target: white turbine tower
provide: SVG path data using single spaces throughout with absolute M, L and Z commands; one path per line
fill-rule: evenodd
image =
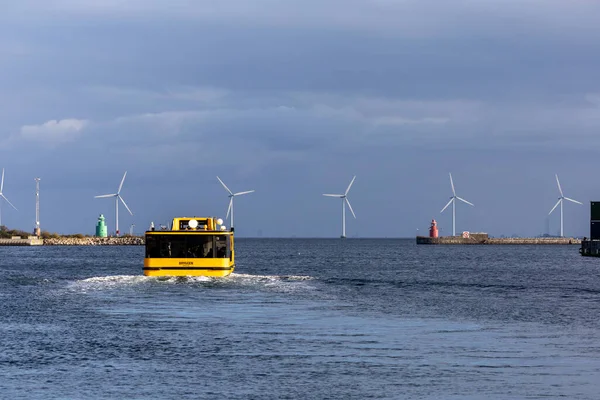
M 2 199 L 4 200 L 16 210 L 18 211 L 16 207 L 7 199 L 3 193 L 4 177 L 4 167 L 2 170 L 2 175 L 0 185 L 0 226 L 2 226 L 1 219 L 1 205 Z
M 231 212 L 230 227 L 233 228 L 234 226 L 234 197 L 254 192 L 254 190 L 240 192 L 234 193 L 229 189 L 221 179 L 217 176 L 217 178 L 222 185 L 229 194 L 228 198 L 230 198 L 229 204 L 226 216 L 226 220 L 229 216 Z
M 39 237 L 40 235 L 41 237 L 40 220 L 40 216 L 39 199 L 40 201 L 39 192 L 40 192 L 39 185 L 41 178 L 38 177 L 34 178 L 34 179 L 36 183 L 36 218 L 35 222 L 34 235 Z
M 356 176 L 354 176 L 346 190 L 344 194 L 322 194 L 325 196 L 338 198 L 342 198 L 342 234 L 341 238 L 346 238 L 346 217 L 345 209 L 346 203 L 355 219 L 356 219 L 356 216 L 347 197 L 348 193 L 356 178 Z
M 455 190 L 451 173 L 449 173 L 451 186 L 453 194 L 453 195 L 450 199 L 450 200 L 444 207 L 441 211 L 441 214 L 451 203 L 452 205 L 452 210 L 453 212 L 452 217 L 453 231 L 453 236 L 456 236 L 455 227 L 455 212 L 456 200 L 459 200 L 463 202 L 472 206 L 474 206 L 475 205 L 466 200 L 462 198 L 457 196 Z
M 556 179 L 560 195 L 557 202 L 551 210 L 548 215 L 550 215 L 556 208 L 560 203 L 560 236 L 563 237 L 563 201 L 566 200 L 579 204 L 584 204 L 580 202 L 564 196 L 557 174 L 555 174 Z
M 114 197 L 116 204 L 116 226 L 115 224 L 116 231 L 116 235 L 119 236 L 119 201 L 121 201 L 126 208 L 129 213 L 133 216 L 133 214 L 123 199 L 120 194 L 127 172 L 126 170 L 121 181 L 117 193 L 113 194 L 110 194 L 95 196 L 95 198 L 107 198 Z

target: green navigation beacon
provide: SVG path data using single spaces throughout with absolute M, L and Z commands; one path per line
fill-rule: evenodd
M 107 237 L 107 228 L 105 222 L 105 218 L 101 213 L 98 218 L 98 222 L 96 226 L 96 237 Z

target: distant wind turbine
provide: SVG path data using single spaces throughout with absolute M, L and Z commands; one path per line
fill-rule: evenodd
M 451 203 L 452 205 L 452 209 L 453 213 L 452 216 L 453 232 L 453 236 L 456 236 L 455 227 L 455 212 L 456 200 L 459 200 L 463 202 L 472 206 L 474 206 L 475 205 L 466 200 L 462 198 L 457 196 L 455 190 L 451 173 L 449 173 L 451 186 L 453 194 L 453 195 L 450 199 L 450 200 L 441 211 L 441 214 Z
M 550 215 L 557 207 L 560 203 L 560 236 L 564 238 L 563 231 L 563 201 L 566 200 L 582 205 L 583 203 L 564 196 L 557 174 L 555 174 L 556 179 L 560 195 L 557 202 L 551 210 L 548 215 Z
M 1 219 L 1 207 L 2 199 L 4 200 L 11 206 L 16 210 L 18 211 L 16 207 L 9 201 L 3 193 L 4 177 L 4 167 L 2 170 L 2 175 L 0 185 L 0 226 L 2 226 Z
M 229 189 L 221 179 L 217 176 L 217 178 L 222 185 L 229 194 L 228 198 L 230 198 L 229 204 L 226 216 L 226 220 L 227 219 L 231 213 L 231 217 L 230 222 L 230 227 L 233 228 L 234 226 L 234 197 L 254 192 L 254 190 L 240 192 L 234 193 Z
M 342 198 L 342 234 L 341 238 L 346 238 L 346 216 L 345 209 L 346 203 L 355 219 L 356 219 L 356 216 L 347 197 L 348 193 L 356 178 L 356 176 L 354 176 L 346 190 L 344 194 L 322 194 L 325 196 L 338 198 Z
M 95 196 L 95 198 L 107 198 L 114 197 L 116 204 L 116 235 L 119 236 L 119 201 L 121 201 L 126 208 L 129 213 L 133 216 L 133 214 L 123 199 L 120 194 L 127 172 L 125 171 L 117 192 L 114 194 L 110 194 Z

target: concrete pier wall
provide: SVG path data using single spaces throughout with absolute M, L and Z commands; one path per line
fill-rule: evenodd
M 24 239 L 20 238 L 13 238 L 11 239 L 0 239 L 0 246 L 29 246 L 42 245 L 43 243 L 43 239 L 31 238 Z
M 582 240 L 574 238 L 466 238 L 455 236 L 433 238 L 421 236 L 416 237 L 417 244 L 442 244 L 473 245 L 477 244 L 498 245 L 559 245 L 580 244 Z
M 457 244 L 462 245 L 479 244 L 483 244 L 483 241 L 469 238 L 465 238 L 457 236 L 453 236 L 433 238 L 421 236 L 417 236 L 416 241 L 417 239 L 417 244 L 427 244 L 431 245 L 444 244 Z
M 576 245 L 581 243 L 581 239 L 571 238 L 490 238 L 483 244 L 488 244 L 527 245 Z

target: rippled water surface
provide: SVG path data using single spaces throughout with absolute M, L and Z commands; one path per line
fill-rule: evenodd
M 142 276 L 143 247 L 0 247 L 0 398 L 61 399 L 117 398 L 138 399 L 190 398 L 267 399 L 422 399 L 529 399 L 544 398 L 597 399 L 600 392 L 600 260 L 579 257 L 577 246 L 417 246 L 409 240 L 238 239 L 236 272 L 228 278 L 151 278 Z

